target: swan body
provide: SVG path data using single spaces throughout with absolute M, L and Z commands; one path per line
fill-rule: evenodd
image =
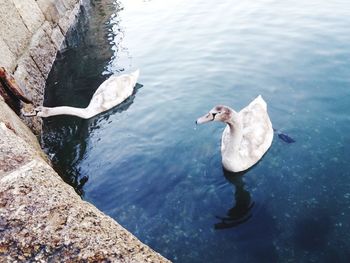
M 197 120 L 197 124 L 205 123 L 211 121 L 220 121 L 226 123 L 227 125 L 222 135 L 221 146 L 222 162 L 225 169 L 234 172 L 240 172 L 248 169 L 258 162 L 268 150 L 271 145 L 273 138 L 273 128 L 267 111 L 267 107 L 266 103 L 260 95 L 247 106 L 237 113 L 229 107 L 221 105 L 216 106 L 207 114 Z
M 71 115 L 80 117 L 86 119 L 88 119 L 98 114 L 106 111 L 118 105 L 130 96 L 131 96 L 134 90 L 135 85 L 139 75 L 139 70 L 137 70 L 130 74 L 124 74 L 119 76 L 113 75 L 111 76 L 100 85 L 93 95 L 91 100 L 89 104 L 86 108 L 78 108 L 66 106 L 52 107 L 53 108 L 40 106 L 42 107 L 36 107 L 34 115 L 26 114 L 24 116 L 31 116 L 48 117 L 58 115 Z

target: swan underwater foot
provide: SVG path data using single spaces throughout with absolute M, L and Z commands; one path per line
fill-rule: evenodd
M 278 137 L 283 141 L 289 144 L 291 143 L 295 143 L 296 141 L 288 135 L 284 133 L 279 132 L 277 129 L 273 128 L 273 130 L 276 134 L 277 132 Z

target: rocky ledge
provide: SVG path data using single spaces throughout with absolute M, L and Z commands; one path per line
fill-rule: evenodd
M 111 218 L 105 215 L 92 205 L 84 201 L 77 195 L 72 187 L 63 182 L 59 175 L 51 168 L 35 137 L 10 108 L 0 99 L 0 262 L 7 262 L 26 261 L 45 262 L 49 261 L 56 262 L 168 262 L 169 261 L 145 245 Z

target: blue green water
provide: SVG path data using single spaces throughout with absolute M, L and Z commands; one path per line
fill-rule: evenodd
M 179 0 L 125 1 L 100 0 L 85 4 L 78 27 L 70 33 L 66 49 L 61 52 L 50 75 L 46 92 L 46 105 L 55 106 L 62 105 L 85 106 L 100 83 L 112 73 L 128 72 L 139 67 L 141 73 L 136 93 L 122 105 L 90 120 L 82 120 L 74 117 L 62 116 L 49 118 L 44 122 L 43 144 L 57 169 L 65 180 L 75 187 L 82 197 L 115 219 L 142 241 L 174 262 L 348 262 L 350 255 L 350 2 L 338 0 L 283 1 L 267 0 L 228 1 Z M 243 175 L 233 175 L 222 170 L 219 141 L 225 125 L 214 123 L 196 127 L 195 120 L 219 103 L 240 110 L 259 94 L 264 97 L 274 127 L 290 135 L 296 142 L 289 145 L 275 137 L 272 146 L 261 162 Z

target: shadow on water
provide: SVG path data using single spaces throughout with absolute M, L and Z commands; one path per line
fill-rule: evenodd
M 251 210 L 255 203 L 251 201 L 251 195 L 248 190 L 245 189 L 245 184 L 243 180 L 243 176 L 249 171 L 245 171 L 236 173 L 228 171 L 223 168 L 224 176 L 230 183 L 234 185 L 235 189 L 234 202 L 234 206 L 227 211 L 227 216 L 223 217 L 218 216 L 216 217 L 222 221 L 214 225 L 215 229 L 223 229 L 235 227 L 248 221 L 252 217 Z
M 296 225 L 294 231 L 294 239 L 299 248 L 303 250 L 310 251 L 323 251 L 326 247 L 332 233 L 332 221 L 328 210 L 319 208 L 315 208 L 307 212 L 313 216 L 308 216 L 300 218 L 296 221 Z
M 111 28 L 117 26 L 121 35 L 123 30 L 117 25 L 118 4 L 113 2 L 100 3 L 92 1 L 84 1 L 80 11 L 80 15 L 77 23 L 67 34 L 63 49 L 58 52 L 56 60 L 47 80 L 44 105 L 51 107 L 64 105 L 83 108 L 87 106 L 92 96 L 100 84 L 113 73 L 124 71 L 124 67 L 120 68 L 116 65 L 112 70 L 106 70 L 111 59 L 117 53 L 112 49 L 117 43 L 119 38 L 115 34 Z M 107 119 L 112 115 L 125 111 L 133 102 L 136 92 L 142 85 L 138 84 L 133 95 L 120 105 L 89 120 L 85 120 L 71 116 L 57 116 L 45 119 L 43 125 L 43 132 L 42 145 L 50 157 L 55 169 L 67 183 L 73 186 L 79 195 L 84 195 L 83 187 L 88 180 L 88 175 L 83 174 L 79 164 L 85 157 L 91 132 L 99 128 L 100 121 Z M 108 39 L 113 36 L 113 43 Z
M 214 225 L 215 229 L 224 229 L 236 227 L 246 222 L 251 219 L 252 215 L 251 211 L 255 204 L 252 200 L 250 192 L 245 188 L 245 184 L 243 180 L 243 176 L 253 169 L 259 163 L 264 159 L 266 155 L 264 155 L 255 165 L 247 170 L 240 172 L 231 172 L 227 170 L 223 167 L 223 174 L 227 181 L 233 185 L 235 189 L 234 201 L 233 202 L 234 206 L 228 210 L 225 217 L 215 216 L 222 221 Z M 278 132 L 278 137 L 287 143 L 293 143 L 296 141 L 287 135 Z M 274 129 L 274 133 L 278 131 Z
M 315 207 L 305 209 L 304 215 L 297 219 L 292 229 L 292 239 L 295 245 L 295 250 L 296 258 L 321 258 L 320 262 L 349 262 L 350 251 L 348 243 L 335 237 L 339 227 L 339 223 L 334 222 L 329 209 L 330 205 L 326 205 L 320 204 Z M 330 245 L 334 242 L 335 246 Z M 311 263 L 316 261 L 307 261 Z M 333 213 L 338 214 L 334 210 Z
M 236 173 L 228 171 L 222 168 L 225 179 L 234 187 L 235 191 L 233 199 L 233 206 L 227 210 L 226 216 L 216 216 L 220 221 L 214 224 L 214 228 L 218 230 L 228 230 L 219 233 L 230 235 L 238 235 L 235 244 L 238 250 L 240 250 L 243 257 L 239 259 L 239 262 L 279 262 L 279 255 L 277 250 L 273 241 L 279 234 L 278 226 L 266 203 L 262 203 L 257 199 L 257 204 L 253 199 L 252 195 L 247 188 L 244 176 L 248 176 L 247 174 L 252 173 L 254 166 L 245 171 Z

